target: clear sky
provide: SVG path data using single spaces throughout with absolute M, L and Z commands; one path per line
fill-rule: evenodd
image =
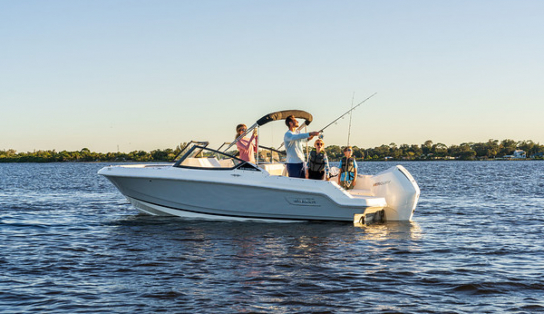
M 315 116 L 310 130 L 320 129 L 350 108 L 353 97 L 355 104 L 377 91 L 375 96 L 353 112 L 350 144 L 365 148 L 388 144 L 420 144 L 427 140 L 448 145 L 497 139 L 533 140 L 544 144 L 544 1 L 474 1 L 348 1 L 256 1 L 252 0 L 182 1 L 14 1 L 0 0 L 0 150 L 11 148 L 23 152 L 41 149 L 78 150 L 85 147 L 97 152 L 166 149 L 191 140 L 209 140 L 213 147 L 233 139 L 236 123 L 250 124 L 267 113 L 288 109 L 307 110 Z M 284 123 L 276 122 L 260 128 L 261 143 L 278 147 L 286 129 Z M 349 117 L 326 129 L 325 144 L 346 145 Z

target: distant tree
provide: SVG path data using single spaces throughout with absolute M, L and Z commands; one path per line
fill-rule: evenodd
M 525 151 L 526 152 L 528 156 L 534 155 L 535 154 L 537 149 L 537 145 L 531 140 L 527 141 L 519 141 L 517 144 L 517 148 L 518 148 Z
M 353 151 L 353 156 L 357 159 L 364 159 L 365 153 L 364 154 L 364 149 L 362 149 L 356 146 L 354 146 L 352 147 Z
M 473 160 L 475 157 L 476 156 L 476 152 L 471 148 L 471 143 L 462 143 L 459 147 L 459 154 L 456 156 L 461 160 Z
M 535 143 L 534 154 L 539 154 L 544 153 L 544 145 L 536 144 Z
M 332 160 L 339 160 L 342 156 L 343 158 L 343 152 L 341 148 L 339 146 L 335 145 L 331 145 L 327 147 L 326 146 L 325 150 L 327 154 L 328 158 L 330 158 Z
M 445 144 L 441 143 L 438 143 L 431 146 L 431 152 L 434 156 L 439 157 L 444 157 L 446 156 L 448 152 L 448 148 Z
M 381 159 L 385 158 L 385 157 L 389 156 L 390 147 L 387 145 L 384 144 L 379 147 L 376 147 L 375 150 L 378 155 L 380 158 Z
M 465 143 L 464 144 L 458 145 L 451 145 L 448 150 L 448 154 L 451 156 L 456 158 L 457 159 L 461 159 L 462 156 L 466 156 L 468 151 L 472 151 L 469 145 Z
M 430 154 L 432 149 L 433 141 L 429 140 L 428 140 L 424 142 L 425 143 L 421 145 L 422 154 L 426 155 Z
M 157 149 L 158 150 L 151 151 L 150 155 L 151 155 L 152 160 L 157 161 L 168 161 L 168 157 L 169 153 L 167 150 L 163 150 Z
M 472 143 L 471 148 L 471 149 L 475 151 L 476 157 L 487 157 L 487 148 L 485 143 Z
M 489 158 L 495 158 L 499 151 L 499 142 L 500 141 L 496 140 L 489 139 L 485 146 L 486 146 L 488 159 Z
M 500 156 L 511 155 L 517 148 L 517 142 L 513 140 L 509 139 L 506 139 L 502 141 L 499 147 L 499 151 L 498 155 Z
M 412 152 L 418 159 L 423 153 L 423 151 L 419 145 L 413 144 L 412 144 L 409 149 L 408 152 Z

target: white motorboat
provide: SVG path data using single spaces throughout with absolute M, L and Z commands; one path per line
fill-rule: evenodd
M 130 202 L 143 213 L 154 215 L 169 215 L 182 217 L 221 220 L 307 221 L 347 221 L 366 224 L 384 221 L 410 221 L 419 199 L 420 190 L 415 180 L 405 168 L 399 165 L 375 175 L 358 175 L 357 183 L 353 190 L 344 190 L 334 180 L 324 181 L 285 177 L 285 165 L 271 157 L 280 152 L 268 149 L 270 153 L 266 160 L 258 159 L 255 164 L 244 161 L 225 151 L 210 149 L 207 142 L 190 142 L 182 151 L 173 164 L 141 164 L 108 166 L 97 172 L 109 179 Z M 291 110 L 278 112 L 264 116 L 246 131 L 246 133 L 271 121 L 282 120 L 291 114 L 298 118 L 306 119 L 305 124 L 310 124 L 312 117 L 308 112 Z

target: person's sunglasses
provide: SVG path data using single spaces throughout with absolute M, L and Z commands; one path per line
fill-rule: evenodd
M 323 144 L 314 144 L 317 146 L 323 146 Z
M 353 151 L 351 149 L 347 149 L 346 151 L 351 151 L 349 152 Z

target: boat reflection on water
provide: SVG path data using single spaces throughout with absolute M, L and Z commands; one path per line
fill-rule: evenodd
M 354 225 L 364 230 L 364 234 L 361 234 L 359 238 L 361 240 L 373 240 L 386 239 L 409 240 L 419 240 L 422 236 L 422 232 L 421 228 L 417 222 L 411 221 L 404 222 L 405 221 L 400 221 L 396 222 L 392 222 L 384 224 L 362 225 Z

